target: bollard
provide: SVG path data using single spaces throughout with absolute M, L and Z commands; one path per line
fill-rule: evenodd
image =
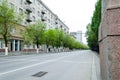
M 5 47 L 5 55 L 8 55 L 8 47 Z

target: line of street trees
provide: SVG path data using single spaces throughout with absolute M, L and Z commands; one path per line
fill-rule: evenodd
M 46 26 L 43 22 L 38 20 L 35 24 L 32 24 L 27 27 L 26 30 L 24 30 L 22 34 L 25 44 L 36 44 L 38 49 L 39 47 L 39 45 L 46 44 L 47 48 L 50 46 L 58 48 L 60 47 L 72 49 L 87 49 L 87 46 L 77 41 L 67 33 L 66 33 L 60 29 L 52 29 L 46 30 Z
M 89 46 L 91 50 L 99 52 L 99 48 L 98 35 L 98 31 L 101 21 L 101 4 L 102 0 L 98 0 L 95 6 L 95 10 L 93 14 L 93 16 L 91 21 L 92 22 L 87 25 L 87 30 L 86 35 L 87 33 L 87 38 L 88 46 Z

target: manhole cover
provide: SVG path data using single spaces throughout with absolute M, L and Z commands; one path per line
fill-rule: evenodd
M 31 76 L 40 77 L 41 77 L 48 73 L 48 72 L 41 71 L 37 73 Z

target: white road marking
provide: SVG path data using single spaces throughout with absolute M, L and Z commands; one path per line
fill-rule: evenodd
M 4 72 L 0 73 L 0 76 L 10 73 L 18 71 L 29 68 L 37 66 L 43 64 L 47 63 L 52 62 L 63 59 L 63 58 L 72 56 L 74 55 L 70 55 L 68 56 L 64 56 L 56 59 L 48 60 L 47 61 L 34 64 L 27 66 L 16 69 Z
M 29 68 L 43 64 L 51 62 L 54 62 L 56 60 L 47 60 L 47 61 L 39 63 L 34 64 L 20 68 L 12 70 L 6 72 L 0 73 L 0 76 L 6 74 L 13 72 L 19 71 L 25 69 Z

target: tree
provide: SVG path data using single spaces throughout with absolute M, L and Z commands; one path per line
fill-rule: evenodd
M 56 47 L 60 47 L 63 46 L 64 34 L 64 32 L 62 30 L 56 29 L 57 34 L 55 35 L 57 35 L 56 42 Z
M 8 1 L 6 0 L 1 0 L 0 5 L 0 34 L 4 40 L 5 44 L 5 47 L 8 47 L 8 42 L 11 36 L 10 30 L 12 30 L 10 29 L 17 26 L 17 25 L 21 20 L 19 16 L 21 15 L 17 15 L 15 12 L 15 11 L 14 7 L 10 7 Z
M 88 45 L 92 51 L 93 50 L 99 52 L 99 48 L 98 37 L 98 29 L 100 25 L 101 19 L 101 0 L 98 0 L 97 4 L 96 2 L 95 10 L 93 14 L 93 16 L 90 24 L 88 25 L 87 26 L 87 39 Z
M 54 47 L 56 43 L 56 39 L 57 35 L 56 36 L 57 33 L 55 29 L 50 29 L 46 31 L 45 35 L 45 39 L 47 47 L 47 49 L 49 45 L 53 46 Z
M 75 40 L 73 37 L 66 34 L 63 42 L 64 43 L 64 47 L 66 47 L 72 50 L 73 49 L 89 49 L 87 48 L 89 47 L 84 44 Z
M 47 47 L 48 49 L 48 46 L 57 47 L 57 48 L 62 46 L 63 47 L 71 49 L 87 49 L 89 48 L 85 45 L 75 40 L 74 38 L 67 34 L 64 33 L 66 32 L 56 29 L 50 29 L 46 31 L 45 35 L 45 39 Z
M 68 34 L 66 34 L 64 35 L 63 46 L 67 48 L 68 48 L 70 43 L 70 39 L 69 41 L 70 37 Z
M 39 47 L 39 45 L 44 43 L 44 36 L 46 28 L 45 24 L 41 21 L 38 21 L 34 24 L 29 25 L 23 33 L 23 35 L 22 33 L 25 43 L 27 43 L 36 44 L 38 49 Z

